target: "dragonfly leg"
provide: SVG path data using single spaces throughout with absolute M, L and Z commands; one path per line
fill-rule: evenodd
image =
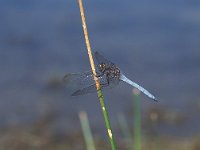
M 96 74 L 96 77 L 98 78 L 104 75 L 104 73 L 100 73 Z
M 109 85 L 110 83 L 108 75 L 106 75 L 107 84 Z

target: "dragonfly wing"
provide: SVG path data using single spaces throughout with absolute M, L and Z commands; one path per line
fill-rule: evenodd
M 108 65 L 113 64 L 112 62 L 111 62 L 103 56 L 97 52 L 94 53 L 96 54 L 94 54 L 96 59 L 98 63 L 98 64 L 105 63 Z
M 68 74 L 64 76 L 64 83 L 66 87 L 69 92 L 69 93 L 73 93 L 72 96 L 82 95 L 84 94 L 96 92 L 96 88 L 95 81 L 94 81 L 92 72 L 86 72 L 84 73 L 78 73 Z M 110 87 L 110 83 L 108 87 L 108 84 L 107 79 L 105 75 L 98 77 L 100 84 L 102 88 L 109 87 Z
M 96 86 L 96 84 L 92 84 L 94 85 L 91 85 L 82 89 L 80 89 L 76 91 L 72 94 L 72 96 L 85 95 L 83 94 L 93 93 L 97 91 Z M 101 88 L 103 88 L 108 87 L 108 83 L 104 83 L 103 85 L 101 82 Z
M 74 92 L 72 95 L 73 96 L 83 95 L 88 93 L 92 93 L 96 91 L 96 89 L 95 84 L 94 84 L 90 86 L 82 89 L 80 89 Z
M 92 72 L 88 71 L 90 72 L 78 73 L 74 73 L 66 74 L 63 79 L 64 83 L 66 87 L 73 87 L 77 89 L 78 89 L 82 88 L 86 86 L 91 86 L 89 85 L 94 84 L 94 81 Z

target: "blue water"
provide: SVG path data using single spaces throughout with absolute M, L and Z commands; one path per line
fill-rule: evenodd
M 77 122 L 77 112 L 84 109 L 90 114 L 91 120 L 95 120 L 93 124 L 102 124 L 102 117 L 100 107 L 97 98 L 95 94 L 74 98 L 66 96 L 66 92 L 63 87 L 59 85 L 59 81 L 67 72 L 80 72 L 90 69 L 81 23 L 78 5 L 76 1 L 52 0 L 46 0 L 42 1 L 36 0 L 5 0 L 0 2 L 0 67 L 1 71 L 0 76 L 0 121 L 2 125 L 11 124 L 16 124 L 24 122 L 30 122 L 39 115 L 45 113 L 46 109 L 52 109 L 58 113 L 62 121 L 64 117 L 67 125 L 70 122 Z M 157 96 L 160 102 L 156 104 L 144 96 L 142 96 L 142 109 L 144 113 L 150 108 L 158 105 L 162 105 L 167 109 L 178 110 L 188 115 L 188 121 L 183 128 L 187 129 L 192 127 L 194 133 L 199 131 L 200 122 L 193 118 L 197 115 L 186 113 L 192 111 L 193 107 L 187 107 L 189 103 L 196 105 L 200 97 L 199 89 L 200 71 L 200 1 L 183 1 L 179 0 L 173 1 L 160 1 L 156 0 L 150 1 L 144 0 L 128 1 L 124 2 L 111 0 L 112 1 L 85 1 L 84 4 L 91 45 L 93 50 L 97 50 L 102 53 L 118 65 L 129 78 L 140 84 Z M 112 122 L 116 122 L 116 114 L 130 109 L 132 96 L 130 87 L 123 84 L 109 92 L 105 92 L 105 96 L 110 113 L 112 117 Z M 182 130 L 177 130 L 177 134 L 182 132 Z

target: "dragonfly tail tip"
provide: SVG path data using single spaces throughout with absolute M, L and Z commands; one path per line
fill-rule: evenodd
M 157 98 L 153 98 L 154 101 L 157 102 L 158 102 L 158 99 Z

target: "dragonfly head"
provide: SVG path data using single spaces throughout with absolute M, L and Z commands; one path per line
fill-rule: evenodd
M 106 64 L 104 63 L 100 63 L 99 66 L 99 71 L 104 72 L 106 69 Z

